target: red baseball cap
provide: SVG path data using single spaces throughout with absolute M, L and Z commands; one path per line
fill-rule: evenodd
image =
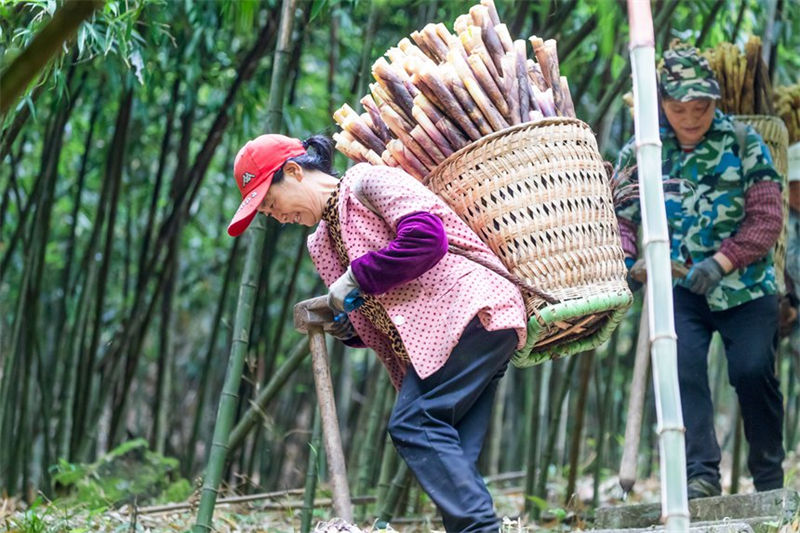
M 253 219 L 271 184 L 274 175 L 289 158 L 305 154 L 306 150 L 300 140 L 277 134 L 266 134 L 249 141 L 239 150 L 234 162 L 234 176 L 243 199 L 228 227 L 228 233 L 232 236 L 238 236 L 246 229 Z

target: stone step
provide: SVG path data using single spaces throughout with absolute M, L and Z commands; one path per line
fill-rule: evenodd
M 710 522 L 724 520 L 742 522 L 746 519 L 764 517 L 763 522 L 776 521 L 789 521 L 800 512 L 800 494 L 796 491 L 788 488 L 751 494 L 740 494 L 697 499 L 689 502 L 689 508 L 692 522 Z M 656 504 L 640 504 L 598 508 L 595 518 L 595 527 L 601 530 L 620 530 L 645 528 L 661 525 L 661 505 Z
M 723 520 L 724 521 L 713 521 L 692 523 L 689 528 L 690 533 L 757 533 L 748 522 Z M 666 529 L 662 526 L 656 527 L 641 528 L 609 529 L 592 530 L 591 533 L 641 533 L 662 532 Z

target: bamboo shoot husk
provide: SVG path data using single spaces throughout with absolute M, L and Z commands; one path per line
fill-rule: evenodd
M 415 56 L 424 59 L 430 59 L 420 48 L 415 45 L 408 38 L 404 38 L 399 41 L 398 46 L 399 49 L 409 56 Z
M 373 130 L 384 143 L 385 144 L 391 137 L 390 131 L 380 116 L 380 113 L 377 105 L 371 95 L 365 95 L 360 101 L 365 110 L 369 113 L 372 121 Z
M 490 98 L 498 110 L 503 116 L 507 116 L 509 112 L 509 108 L 506 99 L 495 81 L 500 77 L 493 77 L 488 71 L 484 62 L 480 56 L 473 54 L 466 58 L 475 78 L 478 82 L 486 95 Z
M 449 45 L 450 41 L 454 37 L 443 23 L 437 23 L 435 26 L 436 33 L 443 43 L 444 43 L 445 47 L 449 49 Z
M 468 14 L 462 14 L 457 17 L 454 22 L 454 30 L 456 34 L 460 34 L 467 29 L 466 28 L 472 24 L 472 17 Z
M 552 90 L 553 97 L 557 114 L 561 115 L 565 115 L 565 98 L 561 84 L 561 79 L 557 55 L 556 41 L 552 39 L 542 42 L 541 39 L 531 37 L 531 43 L 536 42 L 534 49 L 535 54 L 540 65 L 545 79 Z
M 429 100 L 422 94 L 414 98 L 415 109 L 420 109 L 437 128 L 447 140 L 454 151 L 466 146 L 470 141 L 462 132 L 456 124 L 455 124 L 446 116 Z
M 528 75 L 531 81 L 540 91 L 544 91 L 548 89 L 548 84 L 544 77 L 543 72 L 540 65 L 531 59 L 527 59 L 526 63 Z
M 490 19 L 493 26 L 497 26 L 501 23 L 499 17 L 495 4 L 493 0 L 481 0 L 481 5 L 485 6 Z
M 399 163 L 402 168 L 419 180 L 422 180 L 428 174 L 429 170 L 416 156 L 413 152 L 406 147 L 400 140 L 394 139 L 387 144 L 387 149 L 393 158 Z
M 495 26 L 495 30 L 499 38 L 505 52 L 511 52 L 513 49 L 513 40 L 507 27 L 505 24 L 499 24 Z
M 387 92 L 403 110 L 408 118 L 410 117 L 413 104 L 413 97 L 403 82 L 403 79 L 400 74 L 401 71 L 392 67 L 385 59 L 381 57 L 372 65 L 372 72 L 377 81 L 382 85 Z M 401 72 L 405 75 L 404 71 Z
M 399 116 L 390 107 L 381 107 L 381 116 L 396 138 L 401 141 L 406 147 L 412 151 L 423 165 L 429 169 L 433 168 L 436 164 L 410 133 L 413 126 L 410 129 L 406 130 Z
M 494 27 L 499 22 L 493 22 L 489 13 L 489 9 L 483 4 L 478 6 L 474 6 L 469 10 L 474 24 L 480 28 L 482 40 L 494 65 L 496 71 L 501 71 L 501 61 L 505 51 L 498 35 Z
M 437 165 L 445 159 L 444 153 L 440 150 L 436 144 L 426 132 L 421 125 L 417 124 L 410 133 L 413 138 L 433 161 Z
M 357 162 L 366 162 L 366 157 L 365 155 L 366 149 L 354 140 L 347 132 L 336 132 L 332 137 L 335 143 L 335 148 L 350 159 Z M 348 135 L 349 139 L 345 136 Z
M 513 42 L 514 47 L 512 52 L 515 63 L 514 67 L 517 84 L 517 93 L 519 112 L 520 117 L 523 122 L 526 121 L 530 107 L 529 80 L 527 72 L 526 61 L 527 56 L 526 51 L 527 50 L 525 41 L 521 39 Z
M 423 53 L 431 59 L 438 62 L 439 60 L 434 49 L 433 50 L 425 40 L 422 35 L 419 31 L 415 31 L 410 34 L 411 38 L 416 44 Z
M 438 62 L 445 62 L 448 50 L 447 41 L 440 37 L 437 29 L 437 25 L 430 23 L 425 26 L 421 32 L 421 39 L 425 42 L 435 55 L 435 60 Z
M 427 68 L 419 75 L 425 84 L 442 104 L 441 108 L 451 120 L 455 120 L 461 128 L 472 140 L 476 140 L 480 138 L 482 134 L 470 118 L 469 110 L 463 107 L 461 102 L 457 98 L 449 84 L 446 84 L 446 76 L 444 76 L 444 81 L 437 75 L 432 74 L 433 69 Z M 447 66 L 446 63 L 440 70 Z
M 508 107 L 509 111 L 506 117 L 512 125 L 523 123 L 522 117 L 528 114 L 522 115 L 520 107 L 519 88 L 519 82 L 516 73 L 516 59 L 513 54 L 509 53 L 504 56 L 502 61 L 503 71 L 503 78 L 508 81 L 503 89 L 508 99 Z M 528 98 L 526 93 L 525 99 Z M 525 81 L 527 84 L 527 76 Z
M 439 71 L 443 71 L 453 93 L 467 112 L 472 121 L 484 136 L 494 131 L 491 124 L 499 113 L 489 100 L 474 77 L 467 63 L 463 61 L 453 61 L 443 65 Z M 490 112 L 491 117 L 485 115 Z M 451 53 L 449 57 L 456 55 Z
M 417 122 L 425 131 L 431 139 L 437 146 L 444 156 L 446 157 L 453 153 L 453 149 L 452 146 L 443 134 L 430 119 L 420 106 L 415 104 L 412 110 L 413 117 Z M 415 103 L 417 100 L 415 97 Z
M 408 129 L 409 131 L 412 127 L 410 124 L 412 121 L 411 117 L 406 115 L 405 111 L 396 103 L 379 83 L 374 83 L 369 86 L 372 94 L 380 108 L 387 106 L 391 108 L 403 119 L 406 124 L 409 124 Z
M 467 53 L 466 60 L 471 55 L 475 54 L 480 56 L 484 63 L 486 70 L 488 70 L 490 78 L 494 80 L 500 76 L 499 71 L 489 53 L 482 39 L 481 29 L 477 26 L 468 26 L 468 30 L 458 35 Z
M 565 76 L 560 76 L 560 83 L 562 91 L 562 94 L 564 105 L 563 115 L 569 117 L 576 117 L 575 109 L 569 88 L 568 81 Z
M 387 148 L 381 155 L 381 159 L 387 166 L 396 167 L 400 166 L 400 164 L 395 158 L 392 154 Z
M 385 146 L 383 142 L 362 119 L 348 104 L 344 104 L 341 108 L 334 113 L 334 118 L 341 127 L 352 135 L 362 144 L 366 147 L 380 153 L 384 150 Z

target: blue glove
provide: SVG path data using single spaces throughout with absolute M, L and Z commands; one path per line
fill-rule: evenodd
M 345 341 L 349 340 L 357 336 L 357 335 L 346 313 L 340 313 L 335 316 L 333 321 L 328 323 L 323 326 L 323 330 L 327 333 L 340 340 Z
M 695 294 L 706 295 L 719 283 L 723 276 L 724 272 L 720 264 L 712 257 L 708 257 L 692 267 L 684 279 L 684 285 Z
M 626 281 L 628 285 L 631 292 L 635 292 L 639 290 L 643 285 L 642 283 L 632 278 L 631 274 L 631 270 L 636 261 L 633 257 L 626 257 L 624 261 L 627 270 L 626 277 Z

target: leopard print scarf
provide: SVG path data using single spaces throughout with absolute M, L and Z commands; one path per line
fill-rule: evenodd
M 409 357 L 400 335 L 386 310 L 373 295 L 362 294 L 365 303 L 358 309 L 372 325 L 389 339 L 392 351 L 402 362 L 409 363 Z M 338 210 L 339 186 L 337 186 L 327 202 L 322 214 L 322 219 L 326 222 L 329 235 L 342 267 L 346 269 L 350 263 L 349 256 L 342 237 Z

